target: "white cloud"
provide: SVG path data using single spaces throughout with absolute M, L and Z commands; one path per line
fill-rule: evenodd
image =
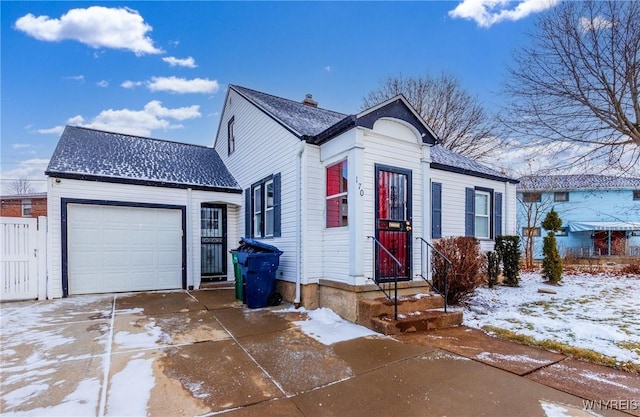
M 14 143 L 16 144 L 12 144 L 12 148 L 17 150 L 18 149 L 25 149 L 30 148 L 33 146 L 30 144 Z
M 330 72 L 334 69 L 330 66 L 328 65 L 324 67 L 324 69 L 326 72 Z
M 109 83 L 107 80 L 102 80 L 96 83 L 96 85 L 100 87 L 104 88 L 108 87 Z
M 45 134 L 60 135 L 64 129 L 64 126 L 55 126 L 55 127 L 44 129 L 37 129 L 36 132 L 41 134 Z
M 65 77 L 65 79 L 70 80 L 79 81 L 77 82 L 84 83 L 85 79 L 84 75 L 77 75 L 75 76 L 71 76 Z
M 213 80 L 197 78 L 189 80 L 172 76 L 170 77 L 152 77 L 151 81 L 147 82 L 147 87 L 152 91 L 165 91 L 177 93 L 216 93 L 219 89 L 219 85 L 217 81 Z
M 143 82 L 136 82 L 128 80 L 126 81 L 124 81 L 121 85 L 123 88 L 130 89 L 140 86 L 144 84 Z
M 195 62 L 194 58 L 190 57 L 183 59 L 175 58 L 177 57 L 163 57 L 162 60 L 167 63 L 172 67 L 176 66 L 180 66 L 190 68 L 196 68 L 197 66 Z
M 79 115 L 77 115 L 68 119 L 67 122 L 68 125 L 80 125 L 85 122 L 83 116 Z
M 489 27 L 494 24 L 506 21 L 516 21 L 524 18 L 532 14 L 540 12 L 555 6 L 560 0 L 522 0 L 513 8 L 513 2 L 509 0 L 463 0 L 455 9 L 450 11 L 449 16 L 453 18 L 460 18 L 475 21 L 481 27 Z
M 67 124 L 80 126 L 102 130 L 118 132 L 141 136 L 149 136 L 153 130 L 166 130 L 183 128 L 182 124 L 173 122 L 192 119 L 201 117 L 198 105 L 176 108 L 169 108 L 162 106 L 162 102 L 154 100 L 146 104 L 142 110 L 118 109 L 119 110 L 110 109 L 102 111 L 90 121 L 86 122 L 83 116 L 78 115 L 67 120 Z M 40 133 L 52 133 L 61 134 L 65 126 L 57 126 L 49 129 L 41 129 L 37 131 Z
M 138 55 L 163 53 L 163 51 L 155 47 L 151 38 L 147 36 L 148 32 L 152 31 L 152 27 L 146 23 L 137 11 L 127 8 L 110 8 L 98 6 L 94 6 L 84 9 L 72 9 L 58 19 L 47 16 L 36 16 L 28 14 L 19 18 L 15 23 L 15 28 L 39 40 L 53 42 L 65 40 L 75 40 L 94 48 L 105 48 L 129 50 Z
M 584 32 L 607 29 L 613 27 L 613 22 L 602 17 L 595 17 L 591 19 L 584 17 L 580 18 L 580 29 Z
M 49 159 L 39 158 L 34 158 L 25 160 L 19 162 L 16 168 L 2 172 L 2 192 L 3 194 L 7 192 L 7 188 L 14 179 L 28 179 L 33 187 L 35 192 L 42 192 L 46 191 L 46 180 L 44 173 L 49 163 Z

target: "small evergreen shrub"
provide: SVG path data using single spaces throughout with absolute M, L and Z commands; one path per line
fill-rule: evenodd
M 495 250 L 497 254 L 499 263 L 502 263 L 503 275 L 503 283 L 508 286 L 516 287 L 519 286 L 520 258 L 521 260 L 520 241 L 520 237 L 516 235 L 509 235 L 507 236 L 497 236 L 495 239 Z
M 434 242 L 434 247 L 450 260 L 452 264 L 448 272 L 448 280 L 447 297 L 448 303 L 457 304 L 467 295 L 473 292 L 476 287 L 481 283 L 482 279 L 479 273 L 483 265 L 483 258 L 480 252 L 479 243 L 477 239 L 473 237 L 447 237 Z M 446 262 L 439 256 L 435 254 L 432 257 L 433 286 L 443 294 L 445 290 L 445 284 Z
M 549 232 L 547 234 L 543 239 L 543 250 L 542 275 L 550 283 L 556 285 L 561 281 L 563 269 L 562 260 L 557 247 L 555 233 L 561 229 L 562 226 L 562 222 L 556 211 L 552 208 L 547 214 L 542 223 L 542 227 Z
M 500 273 L 500 261 L 497 253 L 493 251 L 489 251 L 486 255 L 487 259 L 487 279 L 488 287 L 491 288 L 498 284 L 498 280 Z

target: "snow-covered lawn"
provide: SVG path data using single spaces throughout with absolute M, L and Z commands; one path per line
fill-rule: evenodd
M 464 312 L 464 324 L 471 327 L 480 328 L 492 326 L 532 337 L 539 341 L 546 340 L 556 341 L 575 347 L 592 350 L 621 362 L 640 364 L 640 276 L 634 275 L 618 276 L 614 274 L 565 273 L 559 287 L 545 284 L 539 273 L 521 273 L 520 287 L 515 288 L 499 286 L 492 289 L 485 287 L 478 288 L 467 302 Z M 556 294 L 540 293 L 540 288 L 555 291 Z

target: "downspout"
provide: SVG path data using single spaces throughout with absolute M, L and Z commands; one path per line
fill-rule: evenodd
M 302 159 L 306 146 L 306 142 L 303 140 L 300 144 L 297 155 L 296 166 L 297 195 L 296 202 L 297 213 L 296 230 L 296 271 L 295 294 L 294 305 L 296 309 L 300 307 L 301 292 L 302 254 L 302 221 L 303 217 L 302 212 L 302 188 L 303 184 L 302 179 Z
M 195 263 L 195 259 L 193 259 L 195 255 L 195 251 L 193 249 L 193 242 L 189 239 L 191 234 L 187 232 L 190 230 L 193 230 L 192 207 L 192 189 L 187 187 L 187 221 L 186 230 L 183 232 L 186 236 L 185 240 L 187 244 L 187 254 L 186 258 L 188 263 L 187 270 L 187 289 L 195 289 L 194 267 Z

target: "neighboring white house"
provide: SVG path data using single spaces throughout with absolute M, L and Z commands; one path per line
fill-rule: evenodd
M 212 259 L 226 267 L 209 278 L 234 280 L 228 250 L 235 247 L 241 237 L 253 237 L 283 250 L 277 275 L 279 288 L 286 300 L 312 308 L 326 305 L 348 319 L 357 319 L 357 299 L 396 275 L 405 287 L 422 287 L 429 268 L 424 241 L 450 236 L 477 236 L 484 250 L 492 249 L 494 236 L 515 233 L 516 181 L 438 145 L 438 139 L 402 95 L 356 114 L 348 115 L 319 108 L 310 96 L 300 103 L 231 84 L 228 90 L 213 149 L 67 126 L 49 166 L 50 277 L 52 297 L 78 293 L 199 287 L 206 272 L 200 255 L 206 243 L 224 244 Z M 206 225 L 216 224 L 221 233 L 208 231 Z M 400 262 L 397 270 L 389 253 Z M 148 220 L 153 224 L 142 227 L 141 220 Z M 126 274 L 128 268 L 138 272 Z M 136 233 L 139 227 L 148 231 Z

